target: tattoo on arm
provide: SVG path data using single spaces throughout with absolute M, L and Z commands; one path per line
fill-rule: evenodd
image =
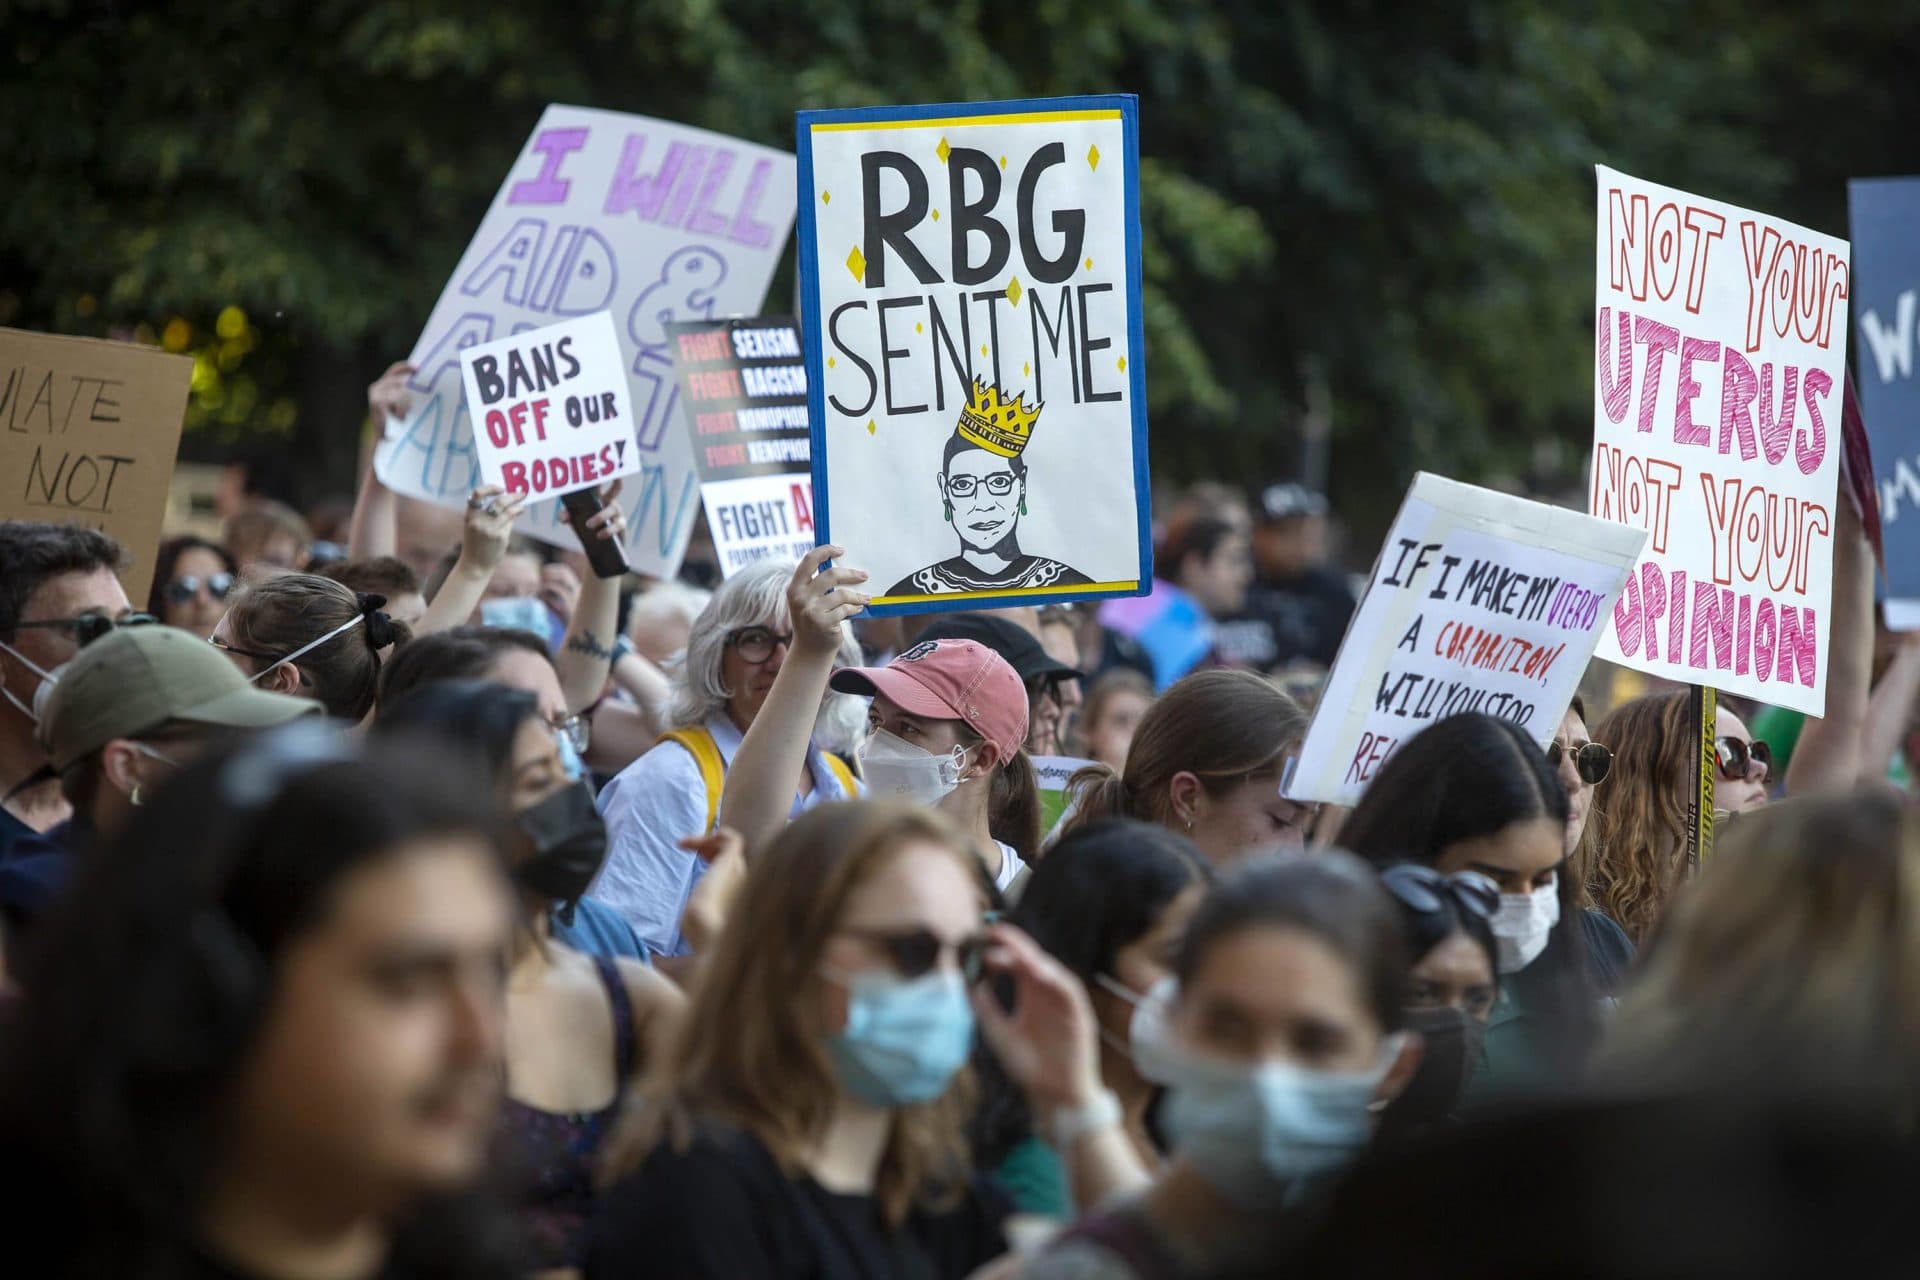
M 592 634 L 581 631 L 570 638 L 567 647 L 571 650 L 582 653 L 590 657 L 611 662 L 615 657 L 614 652 L 598 642 Z

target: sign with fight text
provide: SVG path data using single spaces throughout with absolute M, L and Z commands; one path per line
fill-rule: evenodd
M 462 393 L 461 350 L 595 312 L 612 312 L 633 406 L 632 448 L 638 463 L 620 499 L 630 515 L 629 557 L 636 571 L 669 578 L 677 571 L 698 512 L 698 478 L 678 402 L 666 324 L 759 311 L 793 221 L 794 157 L 712 132 L 635 115 L 552 104 L 542 115 L 445 288 L 411 354 L 413 405 L 407 420 L 389 422 L 375 458 L 381 480 L 398 493 L 458 507 L 481 479 L 480 455 Z M 557 546 L 579 545 L 554 501 L 530 504 L 519 531 Z
M 639 470 L 625 368 L 611 315 L 602 312 L 463 349 L 461 358 L 469 418 L 480 424 L 475 436 L 483 480 L 538 501 L 597 486 Z
M 0 518 L 80 524 L 105 531 L 125 547 L 130 561 L 120 577 L 135 608 L 145 608 L 162 531 L 193 369 L 193 359 L 134 344 L 0 328 Z
M 1888 624 L 1902 630 L 1920 626 L 1920 385 L 1915 371 L 1916 315 L 1920 292 L 1920 177 L 1854 180 L 1849 183 L 1850 229 L 1856 280 L 1852 302 L 1859 335 L 1855 365 L 1858 397 L 1870 440 L 1883 535 Z
M 801 286 L 810 407 L 817 540 L 847 547 L 849 560 L 872 575 L 875 615 L 993 607 L 1139 594 L 1150 585 L 1151 564 L 1135 97 L 1119 96 L 799 112 Z
M 1670 680 L 1704 685 L 1818 716 L 1824 710 L 1836 488 L 1840 465 L 1843 381 L 1850 289 L 1849 244 L 1767 215 L 1640 180 L 1601 166 L 1597 170 L 1595 443 L 1589 508 L 1594 515 L 1648 530 L 1647 550 L 1614 610 L 1597 656 Z
M 1416 476 L 1388 535 L 1322 692 L 1304 745 L 1284 790 L 1294 800 L 1352 804 L 1394 751 L 1428 725 L 1453 714 L 1476 711 L 1512 721 L 1545 748 L 1573 696 L 1609 615 L 1647 539 L 1645 531 L 1423 473 Z
M 814 547 L 806 373 L 797 326 L 791 316 L 668 325 L 675 363 L 701 481 L 703 503 L 723 577 L 769 555 L 795 562 Z

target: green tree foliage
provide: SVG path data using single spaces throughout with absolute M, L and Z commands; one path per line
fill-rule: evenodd
M 1141 96 L 1149 377 L 1156 471 L 1169 478 L 1263 479 L 1296 472 L 1309 383 L 1324 387 L 1333 431 L 1331 485 L 1346 510 L 1371 523 L 1392 503 L 1415 466 L 1485 481 L 1576 486 L 1590 429 L 1593 163 L 1780 212 L 1844 235 L 1846 177 L 1914 169 L 1913 1 L 1752 5 L 1468 0 L 1446 5 L 1250 0 L 586 0 L 538 7 L 463 0 L 263 0 L 241 5 L 0 2 L 8 71 L 0 80 L 0 158 L 11 181 L 0 211 L 0 322 L 84 333 L 147 325 L 213 360 L 218 404 L 200 403 L 195 423 L 270 431 L 290 418 L 335 490 L 351 483 L 340 447 L 364 382 L 409 347 L 468 236 L 545 103 L 562 101 L 665 116 L 790 148 L 796 108 L 1132 90 Z M 220 330 L 244 316 L 245 352 Z M 791 296 L 791 253 L 772 305 Z

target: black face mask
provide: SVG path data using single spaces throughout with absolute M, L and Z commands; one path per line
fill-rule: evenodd
M 1407 1026 L 1421 1034 L 1424 1049 L 1413 1079 L 1387 1109 L 1387 1116 L 1397 1128 L 1419 1127 L 1443 1119 L 1455 1111 L 1481 1059 L 1485 1026 L 1476 1018 L 1452 1006 L 1408 1012 Z
M 603 863 L 606 850 L 606 832 L 589 785 L 583 781 L 570 785 L 516 815 L 515 824 L 531 843 L 533 852 L 513 868 L 514 879 L 527 889 L 561 903 L 563 923 L 571 920 L 573 904 L 584 894 Z

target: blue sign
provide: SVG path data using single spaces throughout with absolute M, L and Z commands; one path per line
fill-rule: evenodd
M 1890 600 L 1920 600 L 1920 367 L 1916 367 L 1920 302 L 1920 177 L 1853 180 L 1849 185 L 1853 274 L 1850 305 L 1858 327 L 1854 363 L 1858 392 L 1871 447 L 1885 546 L 1885 596 Z

